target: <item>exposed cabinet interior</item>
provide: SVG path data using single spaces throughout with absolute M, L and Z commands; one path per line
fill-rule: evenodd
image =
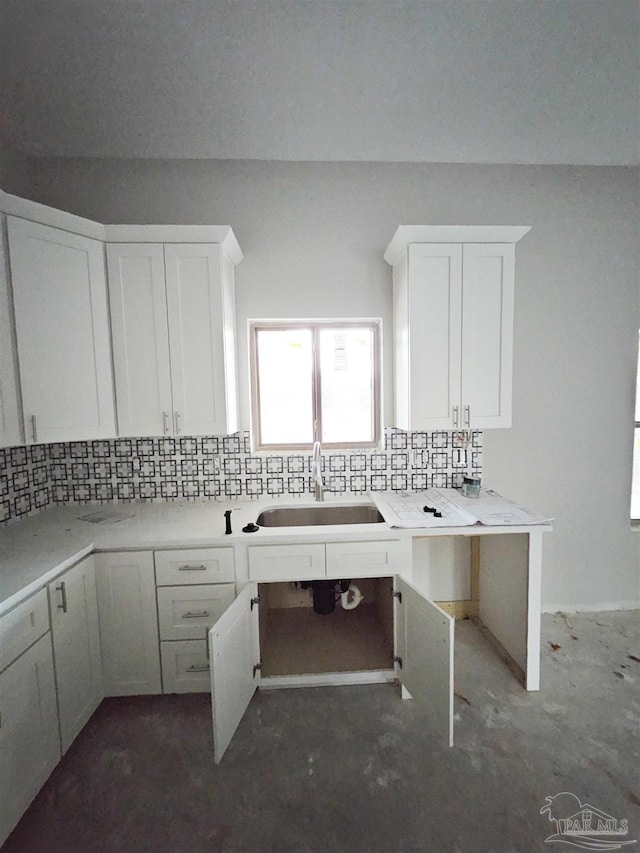
M 281 676 L 292 676 L 324 673 L 393 670 L 394 641 L 393 620 L 393 579 L 387 578 L 358 579 L 357 585 L 364 598 L 355 609 L 347 610 L 341 606 L 339 594 L 334 613 L 322 615 L 314 612 L 311 588 L 303 589 L 299 583 L 259 583 L 261 670 L 262 679 Z

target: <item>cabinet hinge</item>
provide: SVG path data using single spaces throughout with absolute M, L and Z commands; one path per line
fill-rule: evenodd
M 262 667 L 262 663 L 260 660 L 260 662 L 254 665 L 253 668 L 253 677 L 255 678 L 257 672 L 261 671 Z
M 398 656 L 394 656 L 393 661 L 398 664 L 399 668 L 402 669 L 403 667 L 403 661 L 402 657 Z
M 261 597 L 257 596 L 255 597 L 250 599 L 250 605 L 251 611 L 253 610 L 254 606 L 259 604 L 260 602 L 260 598 Z
M 399 603 L 402 603 L 402 595 L 401 591 L 397 590 L 393 590 L 392 592 L 392 596 L 396 598 L 397 598 Z

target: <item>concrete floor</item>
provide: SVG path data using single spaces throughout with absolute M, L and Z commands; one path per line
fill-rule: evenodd
M 639 840 L 626 849 L 640 849 L 640 783 L 639 772 L 640 658 L 638 612 L 546 616 L 543 620 L 542 692 L 527 695 L 468 621 L 456 624 L 456 746 L 451 750 L 436 742 L 423 713 L 413 702 L 402 702 L 396 687 L 389 685 L 261 691 L 254 698 L 221 765 L 213 765 L 209 699 L 206 695 L 106 699 L 64 758 L 3 848 L 2 853 L 254 853 L 408 853 L 413 850 L 445 853 L 509 853 L 574 849 L 561 842 L 544 842 L 556 830 L 546 814 L 539 814 L 547 798 L 565 791 L 620 820 L 628 820 L 628 833 L 618 840 Z

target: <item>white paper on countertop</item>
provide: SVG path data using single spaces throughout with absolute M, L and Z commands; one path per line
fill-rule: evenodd
M 456 496 L 453 500 L 475 516 L 480 523 L 485 526 L 506 526 L 550 524 L 553 518 L 536 514 L 508 499 L 493 490 L 481 490 L 479 498 L 468 498 L 454 490 Z
M 413 492 L 404 491 L 398 492 L 369 493 L 371 498 L 389 525 L 396 528 L 429 528 L 471 526 L 477 523 L 477 518 L 465 509 L 456 505 L 447 493 L 455 490 L 429 489 L 425 491 Z M 435 517 L 433 513 L 424 511 L 425 506 L 434 507 L 441 513 L 441 517 Z
M 416 492 L 397 492 L 370 493 L 371 498 L 389 525 L 396 528 L 430 528 L 470 526 L 476 524 L 487 526 L 511 526 L 545 524 L 552 523 L 553 519 L 533 513 L 492 490 L 481 490 L 479 498 L 467 498 L 455 489 L 432 489 Z M 439 518 L 424 510 L 425 506 L 434 507 L 442 514 Z

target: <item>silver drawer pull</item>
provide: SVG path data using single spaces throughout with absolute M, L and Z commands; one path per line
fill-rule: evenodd
M 203 564 L 199 565 L 192 565 L 186 564 L 177 569 L 181 572 L 186 571 L 207 571 L 207 566 Z
M 66 584 L 64 581 L 54 588 L 56 591 L 61 593 L 61 603 L 57 605 L 57 609 L 62 611 L 63 613 L 67 613 L 68 609 L 67 601 L 66 588 Z
M 210 670 L 209 664 L 193 664 L 186 668 L 186 672 L 206 672 Z
M 206 610 L 198 612 L 192 612 L 190 611 L 182 615 L 182 619 L 186 619 L 205 618 L 209 616 L 209 612 Z

